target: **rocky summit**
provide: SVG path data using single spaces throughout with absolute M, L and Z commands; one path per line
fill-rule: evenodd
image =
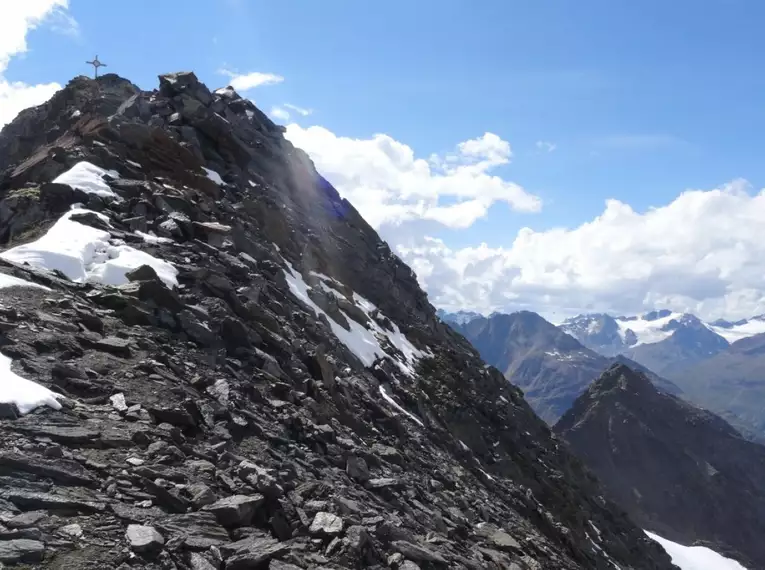
M 658 391 L 645 375 L 622 365 L 615 365 L 602 375 L 560 420 L 554 428 L 595 473 L 606 487 L 607 495 L 624 507 L 633 519 L 644 528 L 681 544 L 701 544 L 739 560 L 749 568 L 765 568 L 765 547 L 761 538 L 765 529 L 765 447 L 747 440 L 721 418 L 670 395 Z
M 597 481 L 533 413 L 520 393 L 439 318 L 410 270 L 267 117 L 230 87 L 211 92 L 191 72 L 159 76 L 159 89 L 148 92 L 115 75 L 75 79 L 44 105 L 22 112 L 0 135 L 0 366 L 0 562 L 22 568 L 202 570 L 293 569 L 671 569 L 670 558 L 603 495 Z

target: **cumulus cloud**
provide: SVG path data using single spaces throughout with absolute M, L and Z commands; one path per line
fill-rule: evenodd
M 746 181 L 738 180 L 712 190 L 688 190 L 667 205 L 640 214 L 619 200 L 609 200 L 598 217 L 577 227 L 537 231 L 527 228 L 520 230 L 510 248 L 492 247 L 486 244 L 456 249 L 437 239 L 425 238 L 418 243 L 398 246 L 399 253 L 413 268 L 435 304 L 453 309 L 463 308 L 489 312 L 493 310 L 529 308 L 543 313 L 563 315 L 586 311 L 605 311 L 628 314 L 655 308 L 665 308 L 693 312 L 707 318 L 741 318 L 765 312 L 765 241 L 760 237 L 765 223 L 765 190 L 754 194 Z
M 10 122 L 17 116 L 19 112 L 29 107 L 41 104 L 51 98 L 62 87 L 57 83 L 53 83 L 30 85 L 20 82 L 8 82 L 0 77 L 0 128 L 4 125 Z
M 29 31 L 47 22 L 51 24 L 55 31 L 69 35 L 76 35 L 78 31 L 77 23 L 68 12 L 68 0 L 27 0 L 23 2 L 9 3 L 3 6 L 0 21 L 0 127 L 9 122 L 22 110 L 28 107 L 40 104 L 50 98 L 61 86 L 55 83 L 32 85 L 21 82 L 8 80 L 5 76 L 9 63 L 13 57 L 25 53 L 28 49 L 26 38 Z
M 427 158 L 417 157 L 411 147 L 384 134 L 378 134 L 368 139 L 356 139 L 339 136 L 320 126 L 304 128 L 296 124 L 287 126 L 286 136 L 297 146 L 309 153 L 319 170 L 345 198 L 349 199 L 371 225 L 380 230 L 390 229 L 400 236 L 401 225 L 413 222 L 427 222 L 452 228 L 466 228 L 487 215 L 490 207 L 500 201 L 516 211 L 535 212 L 541 209 L 541 200 L 517 184 L 492 173 L 495 168 L 509 163 L 512 155 L 510 144 L 493 133 L 459 143 L 452 152 Z
M 253 72 L 242 74 L 225 69 L 219 69 L 218 74 L 229 76 L 229 83 L 235 90 L 244 92 L 258 87 L 272 85 L 284 82 L 284 77 L 271 73 Z
M 501 236 L 483 235 L 486 242 L 459 248 L 433 236 L 439 228 L 465 229 L 487 214 L 490 205 L 503 201 L 516 211 L 539 211 L 540 200 L 517 185 L 493 174 L 491 170 L 508 163 L 513 154 L 509 143 L 490 133 L 458 144 L 451 152 L 420 159 L 409 146 L 381 133 L 365 140 L 340 137 L 324 128 L 289 125 L 286 136 L 310 154 L 320 172 L 337 187 L 413 269 L 435 305 L 451 310 L 464 309 L 482 311 L 531 309 L 555 320 L 590 310 L 633 315 L 656 307 L 692 312 L 704 318 L 742 318 L 765 312 L 765 240 L 761 238 L 765 220 L 765 190 L 756 193 L 744 179 L 709 190 L 686 190 L 670 203 L 639 213 L 623 201 L 608 199 L 601 214 L 578 226 L 537 231 L 528 227 L 519 230 L 510 246 L 499 247 L 490 243 Z M 490 216 L 506 216 L 508 211 L 493 209 Z

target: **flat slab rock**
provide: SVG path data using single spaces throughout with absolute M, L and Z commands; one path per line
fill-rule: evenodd
M 36 563 L 42 560 L 45 548 L 43 543 L 35 540 L 25 539 L 15 539 L 6 541 L 0 541 L 0 563 L 6 563 L 10 564 L 21 563 Z
M 147 553 L 160 551 L 164 545 L 164 538 L 154 527 L 150 526 L 132 524 L 127 527 L 126 537 L 132 550 L 137 553 Z
M 259 494 L 253 495 L 235 495 L 221 499 L 212 504 L 203 507 L 203 510 L 212 512 L 216 517 L 219 523 L 224 526 L 246 526 L 251 520 L 257 509 L 265 500 L 264 496 Z

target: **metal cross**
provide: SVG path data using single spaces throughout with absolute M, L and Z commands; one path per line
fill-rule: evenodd
M 94 67 L 95 75 L 96 80 L 98 77 L 98 68 L 101 67 L 105 67 L 108 65 L 99 61 L 97 54 L 93 61 L 89 61 L 85 63 L 93 66 Z

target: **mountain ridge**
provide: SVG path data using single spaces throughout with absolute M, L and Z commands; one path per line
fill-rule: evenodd
M 577 397 L 607 368 L 615 361 L 631 361 L 623 356 L 607 358 L 585 347 L 577 340 L 536 313 L 527 310 L 511 314 L 496 314 L 488 318 L 482 317 L 473 319 L 462 325 L 452 322 L 451 326 L 466 337 L 477 349 L 486 361 L 499 369 L 507 379 L 520 387 L 536 412 L 548 423 L 554 423 L 570 406 Z M 650 377 L 661 389 L 677 394 L 682 390 L 671 382 L 651 372 Z
M 688 544 L 699 542 L 712 545 L 715 550 L 731 555 L 751 567 L 762 567 L 765 553 L 760 540 L 765 510 L 765 447 L 746 440 L 729 424 L 719 417 L 671 395 L 659 392 L 645 376 L 624 365 L 614 365 L 588 388 L 554 427 L 554 431 L 563 438 L 604 483 L 609 496 L 620 504 L 642 526 L 672 540 Z
M 148 92 L 111 73 L 95 80 L 77 77 L 45 104 L 23 112 L 0 133 L 0 236 L 6 248 L 0 255 L 2 351 L 18 377 L 54 394 L 56 401 L 25 414 L 13 401 L 0 405 L 0 521 L 12 529 L 0 539 L 2 562 L 78 570 L 141 565 L 145 569 L 344 568 L 548 568 L 552 570 L 625 568 L 670 570 L 669 557 L 614 505 L 602 499 L 599 483 L 557 442 L 514 387 L 481 360 L 473 348 L 438 319 L 415 277 L 346 200 L 315 170 L 309 158 L 283 138 L 283 130 L 230 87 L 210 92 L 191 72 L 160 75 L 158 89 Z

